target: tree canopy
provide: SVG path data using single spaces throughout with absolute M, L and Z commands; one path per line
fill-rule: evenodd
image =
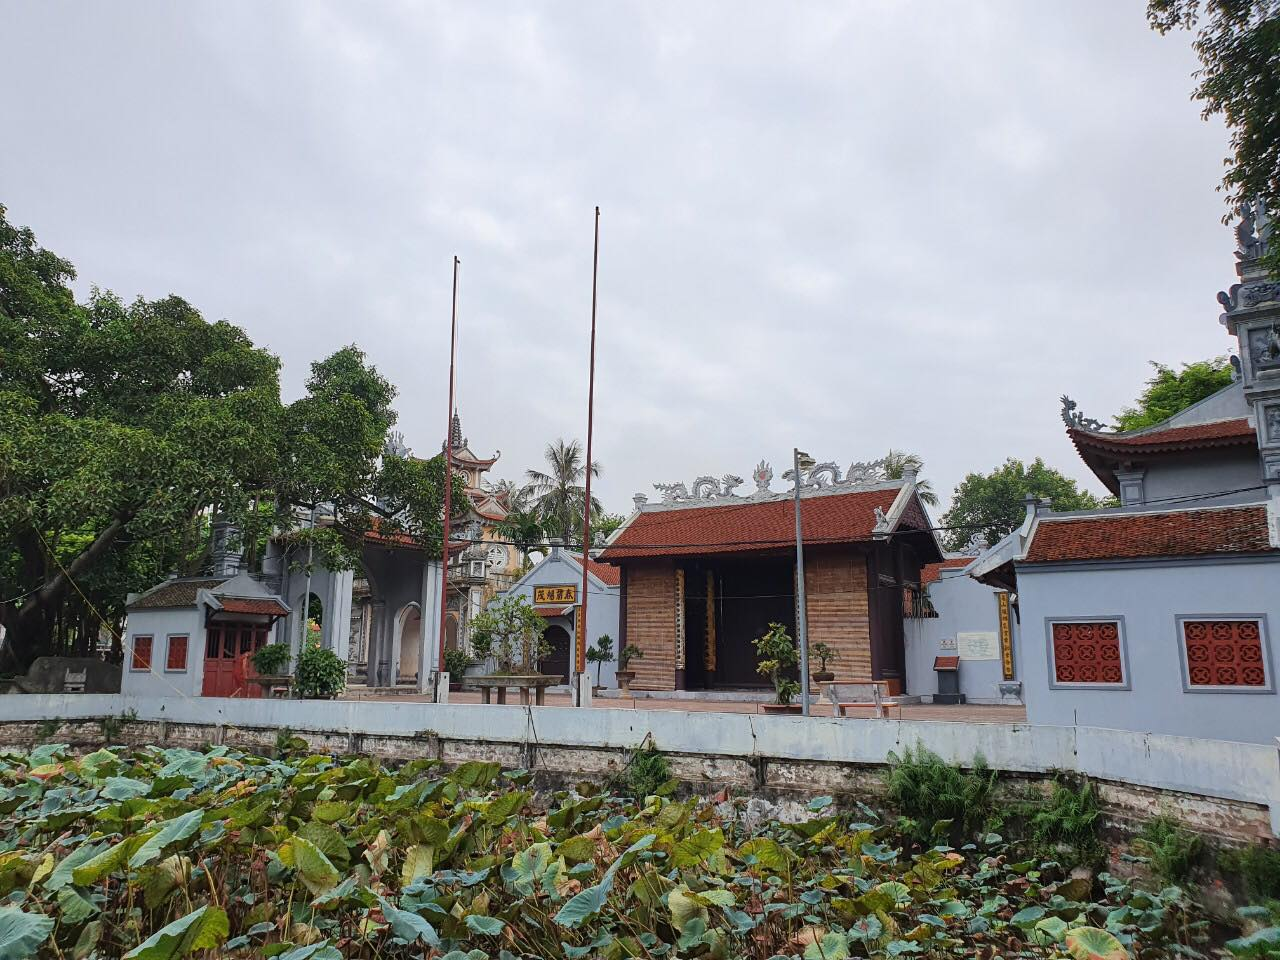
M 1196 31 L 1193 45 L 1201 64 L 1193 97 L 1204 104 L 1204 117 L 1221 115 L 1230 133 L 1230 155 L 1226 159 L 1222 188 L 1231 207 L 1228 218 L 1242 202 L 1261 199 L 1270 211 L 1280 211 L 1280 0 L 1149 0 L 1147 14 L 1152 27 L 1163 34 L 1178 28 Z M 1273 244 L 1269 256 L 1273 272 L 1280 272 L 1280 244 Z
M 584 509 L 586 468 L 583 449 L 580 441 L 559 439 L 547 446 L 545 456 L 548 467 L 546 472 L 531 469 L 527 471 L 527 487 L 529 495 L 547 535 L 562 538 L 566 544 L 580 543 Z M 592 513 L 603 511 L 599 501 L 592 497 Z M 596 461 L 591 466 L 592 476 L 599 476 L 601 467 Z
M 99 290 L 81 304 L 69 286 L 76 275 L 71 263 L 40 247 L 31 229 L 13 226 L 0 206 L 0 584 L 0 622 L 7 631 L 0 669 L 23 669 L 37 656 L 66 649 L 88 653 L 101 621 L 120 622 L 127 593 L 148 588 L 172 571 L 195 572 L 203 555 L 209 518 L 216 513 L 240 522 L 250 554 L 267 533 L 297 530 L 299 509 L 327 503 L 336 522 L 313 533 L 292 534 L 319 547 L 322 556 L 350 561 L 373 516 L 439 550 L 442 463 L 380 457 L 395 391 L 352 345 L 313 366 L 307 396 L 286 407 L 279 396 L 278 360 L 229 322 L 208 323 L 193 306 L 177 296 L 128 303 Z
M 1158 424 L 1184 409 L 1226 387 L 1232 380 L 1232 370 L 1227 357 L 1223 357 L 1183 364 L 1180 370 L 1152 361 L 1151 365 L 1155 371 L 1134 406 L 1125 408 L 1116 418 L 1118 429 L 1128 431 Z
M 951 528 L 946 537 L 948 548 L 955 550 L 961 549 L 976 535 L 992 545 L 1016 528 L 1025 517 L 1025 497 L 1030 496 L 1050 499 L 1053 511 L 1064 511 L 1092 509 L 1102 506 L 1099 499 L 1087 491 L 1079 490 L 1074 480 L 1049 467 L 1039 457 L 1028 466 L 1020 460 L 1011 458 L 988 474 L 969 473 L 955 489 L 951 507 L 943 518 L 942 525 Z

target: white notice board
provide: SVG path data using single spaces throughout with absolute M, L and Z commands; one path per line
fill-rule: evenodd
M 997 632 L 981 632 L 958 632 L 956 637 L 958 657 L 962 660 L 999 660 L 999 648 Z

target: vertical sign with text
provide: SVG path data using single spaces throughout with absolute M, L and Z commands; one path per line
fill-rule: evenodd
M 1000 656 L 1002 666 L 1003 680 L 1008 681 L 1015 680 L 1013 653 L 1010 604 L 1009 593 L 1000 591 L 997 595 L 999 628 Z

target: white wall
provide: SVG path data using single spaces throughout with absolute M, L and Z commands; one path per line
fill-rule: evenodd
M 1280 730 L 1280 697 L 1275 693 L 1186 692 L 1184 686 L 1180 631 L 1175 618 L 1180 615 L 1264 615 L 1272 653 L 1267 667 L 1274 691 L 1275 630 L 1280 629 L 1280 558 L 1265 561 L 1144 564 L 1017 566 L 1021 620 L 1017 650 L 1029 720 L 1035 724 L 1086 725 L 1211 739 L 1273 743 Z M 1051 689 L 1046 618 L 1122 617 L 1130 689 Z
M 121 688 L 123 694 L 145 697 L 199 696 L 202 691 L 205 636 L 202 607 L 192 607 L 130 610 L 126 623 Z M 176 672 L 166 670 L 168 637 L 183 634 L 188 636 L 186 671 Z M 140 635 L 153 636 L 151 666 L 149 670 L 141 672 L 132 669 L 133 638 Z
M 991 632 L 999 636 L 997 591 L 965 575 L 961 568 L 941 570 L 939 578 L 928 586 L 928 595 L 939 617 L 904 620 L 906 642 L 907 694 L 929 696 L 937 692 L 937 675 L 933 668 L 934 658 L 941 655 L 956 655 L 956 649 L 942 650 L 942 639 L 954 639 L 959 632 Z M 1000 703 L 997 685 L 1003 678 L 1001 661 L 997 660 L 965 660 L 960 663 L 960 690 L 971 703 Z M 1017 659 L 1015 655 L 1015 674 L 1017 670 Z

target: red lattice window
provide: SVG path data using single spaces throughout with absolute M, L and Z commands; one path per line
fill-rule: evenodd
M 152 654 L 152 636 L 135 636 L 133 640 L 130 669 L 136 671 L 147 671 L 151 670 Z
M 1182 622 L 1189 684 L 1193 686 L 1265 687 L 1266 683 L 1261 626 L 1258 620 L 1187 620 Z
M 185 671 L 187 667 L 188 639 L 187 635 L 176 635 L 168 637 L 168 643 L 166 661 L 166 671 Z
M 1118 621 L 1086 621 L 1082 622 L 1057 622 L 1052 625 L 1052 645 L 1055 682 L 1063 684 L 1124 684 L 1124 673 L 1120 642 L 1120 630 Z

